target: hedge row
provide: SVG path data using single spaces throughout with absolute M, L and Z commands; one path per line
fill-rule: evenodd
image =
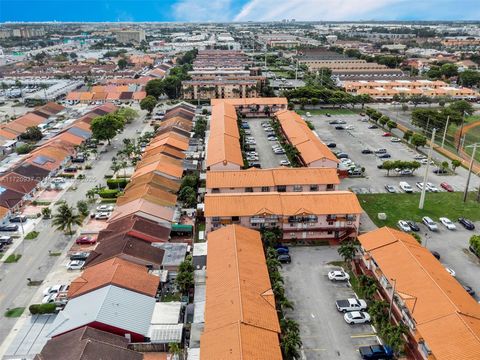
M 106 189 L 98 192 L 98 195 L 102 198 L 109 199 L 116 198 L 118 195 L 119 197 L 120 192 L 119 190 L 111 189 Z
M 39 314 L 50 314 L 55 312 L 57 306 L 53 303 L 49 303 L 45 304 L 34 304 L 30 305 L 29 310 L 32 315 Z
M 124 189 L 128 183 L 128 180 L 124 178 L 120 178 L 122 179 L 108 179 L 107 182 L 106 182 L 109 189 Z

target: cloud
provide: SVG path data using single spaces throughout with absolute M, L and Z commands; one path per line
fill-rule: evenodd
M 181 0 L 172 5 L 174 17 L 177 21 L 192 21 L 196 22 L 217 21 L 230 21 L 232 16 L 231 11 L 231 0 Z
M 427 19 L 472 19 L 479 14 L 477 0 L 355 0 L 249 0 L 234 18 L 235 21 L 263 21 L 287 19 L 293 19 L 310 21 L 361 20 L 376 20 Z

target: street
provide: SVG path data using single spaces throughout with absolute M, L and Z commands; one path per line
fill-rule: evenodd
M 18 318 L 7 318 L 2 316 L 8 308 L 28 306 L 38 287 L 27 285 L 27 279 L 36 280 L 43 280 L 55 265 L 63 260 L 63 256 L 50 256 L 48 252 L 65 252 L 71 245 L 75 236 L 66 236 L 52 227 L 51 220 L 42 220 L 34 229 L 40 233 L 36 240 L 25 240 L 18 247 L 16 253 L 22 254 L 22 258 L 16 263 L 6 264 L 0 262 L 0 314 L 3 318 L 0 322 L 0 343 L 3 342 Z M 92 170 L 84 170 L 85 179 L 76 181 L 76 189 L 66 191 L 61 200 L 65 200 L 70 206 L 76 206 L 77 201 L 86 199 L 86 192 L 97 184 L 105 184 L 104 174 L 110 169 L 112 158 L 121 147 L 123 138 L 137 138 L 136 130 L 145 128 L 150 125 L 142 123 L 144 114 L 131 123 L 126 125 L 125 130 L 113 140 L 108 152 L 99 155 L 97 160 L 92 161 Z

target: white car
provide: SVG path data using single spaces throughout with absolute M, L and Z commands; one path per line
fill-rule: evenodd
M 431 192 L 439 192 L 439 189 L 433 184 L 429 182 L 426 183 L 427 189 Z
M 417 189 L 418 187 L 421 191 L 423 189 L 424 183 L 422 182 L 416 182 Z M 428 186 L 426 187 L 426 191 L 429 191 Z
M 365 300 L 361 299 L 353 298 L 348 298 L 350 299 L 341 300 L 337 300 L 336 302 L 336 306 L 338 311 L 343 312 L 357 311 L 364 310 L 367 308 L 367 304 Z
M 366 312 L 360 311 L 353 311 L 351 312 L 346 312 L 344 316 L 344 320 L 349 324 L 358 324 L 369 323 L 371 319 L 370 315 Z
M 421 160 L 426 159 L 428 158 L 424 155 L 418 154 L 420 155 L 416 155 L 414 158 L 414 160 Z
M 411 231 L 411 229 L 407 222 L 404 220 L 399 220 L 397 224 L 397 225 L 402 231 L 409 232 Z
M 61 289 L 66 287 L 64 286 L 66 285 L 56 284 L 58 285 L 51 286 L 47 288 L 44 289 L 43 294 L 45 296 L 52 294 L 56 294 L 60 292 L 61 291 L 66 291 Z M 68 291 L 68 286 L 67 289 Z
M 65 179 L 60 177 L 56 177 L 58 178 L 54 178 L 50 181 L 52 182 L 50 183 L 57 184 L 65 183 Z
M 96 208 L 96 210 L 99 212 L 109 212 L 113 211 L 114 207 L 111 205 L 101 205 Z
M 328 276 L 329 280 L 334 281 L 345 281 L 350 279 L 350 278 L 349 274 L 342 270 L 333 270 L 328 273 Z
M 54 303 L 56 298 L 58 295 L 57 293 L 54 293 L 47 295 L 43 297 L 42 302 L 42 304 L 53 303 Z
M 421 159 L 420 163 L 423 165 L 427 165 L 428 163 L 428 159 Z M 430 161 L 430 165 L 434 165 L 435 163 L 434 161 Z
M 67 270 L 81 270 L 83 267 L 85 263 L 85 261 L 77 260 L 73 260 L 69 262 L 67 266 Z
M 290 166 L 290 161 L 288 160 L 281 160 L 280 163 L 280 165 L 285 166 Z
M 95 214 L 95 219 L 98 220 L 106 220 L 110 217 L 111 213 L 109 212 L 100 212 Z
M 446 271 L 453 277 L 457 276 L 456 275 L 456 272 L 452 269 L 448 267 L 445 267 Z
M 449 219 L 445 217 L 440 217 L 439 220 L 448 230 L 456 230 L 456 227 L 454 223 Z
M 352 125 L 347 125 L 345 128 L 345 130 L 353 130 L 354 128 L 354 126 Z
M 436 223 L 430 218 L 426 216 L 422 218 L 422 222 L 425 224 L 430 231 L 437 231 L 438 229 L 438 227 Z
M 390 141 L 396 143 L 403 141 L 399 138 L 397 137 L 396 137 L 392 137 Z

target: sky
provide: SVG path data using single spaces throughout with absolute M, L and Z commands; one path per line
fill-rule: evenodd
M 238 21 L 267 21 L 289 19 L 312 21 L 389 20 L 480 20 L 480 0 L 0 0 L 0 22 L 15 21 L 79 21 L 84 22 L 115 21 L 130 22 L 128 21 L 209 22 Z

